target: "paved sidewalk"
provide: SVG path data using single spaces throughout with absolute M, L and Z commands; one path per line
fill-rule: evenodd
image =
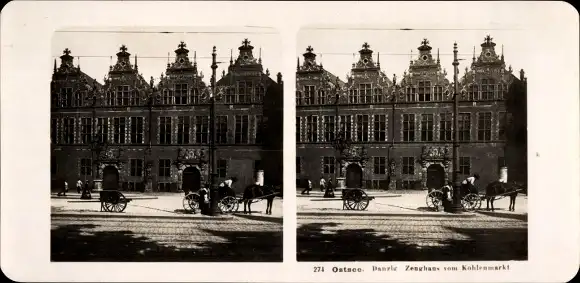
M 496 200 L 494 204 L 496 212 L 487 212 L 485 200 L 482 204 L 481 209 L 477 212 L 465 212 L 458 214 L 434 211 L 428 208 L 426 200 L 427 191 L 366 191 L 368 195 L 375 198 L 369 202 L 368 208 L 364 211 L 342 210 L 343 205 L 340 191 L 335 193 L 336 198 L 323 198 L 323 193 L 319 191 L 311 191 L 309 195 L 301 195 L 299 191 L 296 199 L 297 211 L 298 215 L 306 216 L 311 215 L 397 215 L 409 216 L 414 215 L 420 216 L 447 217 L 470 217 L 480 214 L 485 214 L 491 216 L 499 216 L 510 215 L 521 218 L 527 217 L 527 196 L 523 195 L 517 197 L 516 204 L 516 212 L 507 211 L 509 204 L 509 198 L 505 198 L 500 200 Z
M 93 199 L 89 200 L 80 200 L 80 194 L 75 194 L 67 193 L 67 196 L 56 196 L 56 194 L 51 194 L 51 214 L 65 214 L 81 216 L 133 217 L 178 218 L 216 218 L 214 217 L 202 215 L 198 212 L 196 214 L 188 213 L 184 210 L 182 202 L 184 195 L 183 193 L 162 194 L 154 195 L 147 193 L 137 193 L 127 192 L 123 195 L 128 199 L 134 199 L 127 204 L 127 206 L 123 213 L 100 212 L 100 203 L 98 200 L 98 193 L 92 193 Z M 273 221 L 281 221 L 283 212 L 283 204 L 282 199 L 276 198 L 273 204 L 272 215 L 265 215 L 266 201 L 264 200 L 252 204 L 252 217 L 271 219 Z M 238 214 L 243 215 L 243 204 L 241 202 L 237 213 L 233 214 L 222 214 L 219 218 L 230 218 Z

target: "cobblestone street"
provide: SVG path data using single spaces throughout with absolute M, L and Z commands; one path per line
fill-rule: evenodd
M 159 218 L 96 216 L 72 216 L 53 214 L 51 218 L 51 261 L 218 261 L 229 262 L 282 261 L 282 224 L 268 219 L 258 219 L 241 215 L 230 218 Z
M 478 214 L 471 217 L 444 217 L 408 215 L 404 216 L 367 215 L 363 216 L 352 215 L 350 216 L 328 215 L 324 217 L 314 216 L 299 216 L 297 221 L 298 225 L 297 236 L 297 253 L 299 261 L 420 261 L 445 260 L 449 261 L 470 260 L 527 260 L 527 221 L 516 219 L 506 214 L 501 217 Z

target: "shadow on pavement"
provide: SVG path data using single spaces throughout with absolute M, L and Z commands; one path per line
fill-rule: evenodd
M 445 227 L 452 233 L 458 233 L 468 236 L 468 240 L 459 240 L 447 239 L 437 242 L 442 246 L 422 246 L 406 243 L 389 235 L 377 235 L 373 229 L 367 229 L 324 231 L 325 226 L 333 227 L 339 225 L 336 223 L 313 223 L 300 226 L 297 231 L 297 261 L 467 261 L 500 260 L 527 260 L 527 228 L 499 229 L 481 229 Z M 427 231 L 425 237 L 430 237 Z
M 495 217 L 509 219 L 513 219 L 517 220 L 526 221 L 528 220 L 528 216 L 526 212 L 526 214 L 520 214 L 505 212 L 498 212 L 486 211 L 478 210 L 477 212 L 480 214 Z
M 51 230 L 51 261 L 68 262 L 90 261 L 95 262 L 149 262 L 153 261 L 176 262 L 180 261 L 201 262 L 282 262 L 282 232 L 223 231 L 201 230 L 226 240 L 219 243 L 209 241 L 200 243 L 196 248 L 181 249 L 171 246 L 162 245 L 146 237 L 139 237 L 130 231 L 84 231 L 98 226 L 91 224 L 85 225 L 65 225 Z
M 252 220 L 262 221 L 266 222 L 279 224 L 283 224 L 283 218 L 279 217 L 266 216 L 258 215 L 254 215 L 239 213 L 232 214 L 238 217 L 247 219 Z

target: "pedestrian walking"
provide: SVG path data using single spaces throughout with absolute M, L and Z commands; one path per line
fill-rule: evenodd
M 68 192 L 68 184 L 65 180 L 64 182 L 64 186 L 63 186 L 61 191 L 58 194 L 57 192 L 57 196 L 62 196 L 60 195 L 66 196 L 66 192 Z
M 330 177 L 326 185 L 325 193 L 323 197 L 328 198 L 334 198 L 334 185 L 331 180 Z
M 77 192 L 78 193 L 80 194 L 81 192 L 83 183 L 82 182 L 80 179 L 81 178 L 79 178 L 76 184 Z
M 303 191 L 301 193 L 302 195 L 306 194 L 309 195 L 309 193 L 312 189 L 312 184 L 310 180 L 308 179 L 307 179 L 304 185 L 305 185 L 305 187 Z
M 88 183 L 86 180 L 82 190 L 81 199 L 92 199 L 91 193 L 89 189 Z
M 321 176 L 319 183 L 321 192 L 324 192 L 326 188 L 326 182 L 324 178 L 322 177 Z

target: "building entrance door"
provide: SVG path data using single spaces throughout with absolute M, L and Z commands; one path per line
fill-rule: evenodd
M 362 170 L 360 166 L 356 164 L 351 164 L 347 166 L 346 171 L 346 187 L 349 188 L 361 188 L 362 186 Z
M 183 190 L 186 194 L 191 191 L 195 192 L 199 190 L 201 186 L 201 175 L 198 169 L 194 167 L 187 167 L 183 172 L 183 176 L 182 181 L 183 179 L 182 188 Z
M 429 190 L 434 189 L 439 189 L 444 186 L 445 176 L 444 168 L 439 164 L 431 164 L 427 169 L 427 180 L 426 185 Z
M 106 166 L 103 170 L 103 190 L 118 190 L 119 188 L 119 174 L 117 169 L 113 166 Z

